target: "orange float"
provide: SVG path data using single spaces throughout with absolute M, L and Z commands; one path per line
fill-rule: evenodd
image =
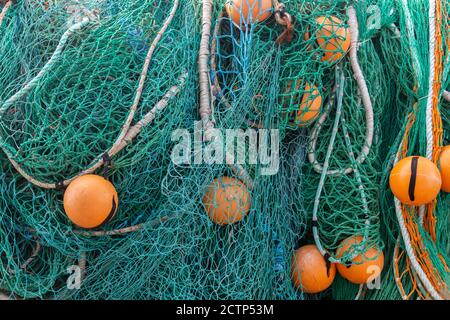
M 364 254 L 360 254 L 352 259 L 352 263 L 350 266 L 343 264 L 337 264 L 337 270 L 342 277 L 355 284 L 364 284 L 371 280 L 376 278 L 380 275 L 384 265 L 384 255 L 382 251 L 375 247 L 374 247 L 367 250 Z M 351 247 L 361 243 L 363 239 L 361 236 L 357 235 L 358 236 L 353 236 L 341 242 L 336 254 L 337 258 L 342 257 Z
M 326 61 L 331 63 L 339 60 L 344 57 L 348 50 L 351 42 L 349 30 L 340 19 L 334 16 L 325 17 L 324 15 L 320 17 L 316 18 L 316 25 L 315 38 L 317 45 L 323 52 L 321 59 L 322 63 Z M 310 36 L 308 31 L 304 37 L 305 40 L 309 40 Z
M 399 161 L 394 167 L 391 172 L 389 180 L 390 187 L 394 195 L 404 204 L 416 206 L 429 203 L 436 198 L 441 188 L 442 183 L 440 171 L 435 164 L 426 158 L 417 156 L 410 156 Z
M 225 6 L 227 14 L 231 19 L 235 25 L 244 29 L 246 25 L 264 21 L 272 14 L 272 0 L 230 0 Z
M 112 183 L 100 176 L 91 174 L 87 174 L 74 179 L 67 188 L 64 194 L 63 203 L 65 212 L 69 219 L 76 225 L 82 228 L 90 229 L 99 227 L 107 223 L 113 219 L 117 211 L 118 205 L 118 195 Z
M 450 193 L 450 145 L 443 147 L 439 159 L 439 166 L 441 175 L 442 183 L 441 189 L 445 192 Z
M 216 179 L 208 186 L 202 201 L 205 209 L 208 215 L 213 222 L 220 225 L 225 225 L 237 222 L 243 219 L 250 209 L 251 203 L 251 199 L 250 194 L 246 186 L 240 181 L 236 179 L 224 176 Z
M 320 114 L 321 109 L 322 105 L 322 97 L 318 89 L 314 84 L 306 83 L 303 88 L 304 94 L 300 97 L 295 94 L 289 95 L 288 97 L 284 97 L 285 104 L 298 103 L 297 110 L 292 112 L 290 115 L 291 120 L 291 125 L 298 127 L 302 127 L 308 125 L 317 119 Z M 302 87 L 302 80 L 297 78 L 296 83 L 296 92 Z M 287 85 L 286 92 L 290 92 L 292 85 L 292 80 L 290 80 Z M 296 102 L 296 99 L 301 100 Z
M 336 271 L 336 267 L 333 263 L 328 266 L 326 261 L 318 249 L 315 245 L 305 245 L 296 250 L 292 258 L 291 277 L 295 286 L 307 293 L 318 293 L 324 291 L 331 285 L 335 277 Z

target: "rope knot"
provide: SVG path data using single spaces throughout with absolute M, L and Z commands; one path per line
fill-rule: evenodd
M 58 181 L 60 182 L 56 182 L 55 185 L 55 189 L 59 191 L 64 191 L 65 189 L 64 181 Z
M 102 155 L 102 159 L 104 166 L 103 176 L 106 178 L 109 176 L 109 171 L 112 165 L 112 159 L 109 154 L 110 153 L 106 152 Z
M 283 32 L 279 35 L 276 41 L 277 44 L 280 45 L 286 42 L 291 42 L 293 37 L 294 31 L 294 24 L 292 16 L 286 11 L 285 6 L 284 4 L 279 4 L 275 12 L 275 19 L 278 24 L 284 27 L 284 28 Z

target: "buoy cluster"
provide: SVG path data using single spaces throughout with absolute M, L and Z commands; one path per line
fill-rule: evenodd
M 382 251 L 376 247 L 371 247 L 363 253 L 356 254 L 351 260 L 346 263 L 329 263 L 319 250 L 316 245 L 308 244 L 297 249 L 294 253 L 292 259 L 291 276 L 294 286 L 300 289 L 304 292 L 312 294 L 321 292 L 329 288 L 335 279 L 336 271 L 344 278 L 350 282 L 356 284 L 365 284 L 377 278 L 381 273 L 384 263 L 384 255 Z M 363 241 L 363 237 L 358 235 L 350 237 L 342 241 L 336 252 L 336 257 L 340 258 L 346 254 L 351 254 L 354 248 L 358 246 Z
M 340 18 L 333 16 L 318 16 L 302 38 L 306 41 L 312 40 L 313 44 L 309 44 L 308 48 L 314 51 L 318 60 L 325 63 L 332 64 L 342 59 L 350 48 L 350 33 L 348 28 Z M 282 99 L 282 104 L 289 109 L 289 113 L 284 113 L 289 125 L 294 128 L 303 127 L 309 125 L 317 119 L 321 110 L 323 97 L 317 85 L 297 79 L 293 85 L 294 80 L 288 80 Z M 274 10 L 273 4 L 271 0 L 231 0 L 225 4 L 225 11 L 234 26 L 243 31 L 247 30 L 249 26 L 266 20 L 273 14 Z
M 291 275 L 294 286 L 307 293 L 319 293 L 330 287 L 337 273 L 350 282 L 356 284 L 364 284 L 380 275 L 384 264 L 384 254 L 379 248 L 373 247 L 355 255 L 345 263 L 330 263 L 322 254 L 316 245 L 308 244 L 296 250 L 292 256 Z M 405 205 L 418 206 L 432 202 L 438 195 L 440 191 L 450 192 L 450 145 L 442 148 L 437 164 L 421 156 L 410 156 L 399 161 L 392 169 L 389 180 L 390 188 L 397 199 Z M 74 179 L 68 186 L 64 194 L 63 203 L 65 212 L 70 221 L 78 227 L 88 229 L 99 228 L 112 220 L 117 213 L 119 202 L 117 191 L 111 182 L 98 175 L 88 174 Z M 202 199 L 204 210 L 211 221 L 219 227 L 241 222 L 251 210 L 251 196 L 247 187 L 242 181 L 231 177 L 223 176 L 215 179 L 207 186 Z M 320 61 L 332 63 L 342 59 L 350 45 L 349 32 L 340 19 L 332 17 L 317 17 L 314 31 L 312 25 L 305 36 L 306 41 L 314 34 L 317 48 L 321 50 Z M 287 82 L 286 91 L 304 91 L 302 97 L 295 97 L 297 107 L 292 120 L 297 126 L 304 126 L 314 121 L 320 113 L 322 97 L 316 85 L 299 80 Z M 272 0 L 232 0 L 225 5 L 225 10 L 235 26 L 244 29 L 250 24 L 264 21 L 273 13 Z M 336 251 L 336 259 L 347 256 L 364 241 L 363 236 L 357 235 L 343 240 Z
M 315 24 L 309 27 L 304 37 L 305 42 L 311 39 L 310 31 L 314 36 L 314 40 L 313 44 L 308 46 L 310 50 L 313 50 L 318 55 L 321 62 L 332 64 L 342 59 L 350 48 L 350 34 L 349 30 L 340 19 L 334 16 L 320 16 L 315 19 Z M 290 117 L 295 119 L 289 123 L 295 128 L 307 126 L 316 120 L 320 114 L 323 99 L 318 87 L 314 84 L 305 82 L 302 86 L 302 80 L 297 80 L 295 90 L 293 90 L 292 80 L 289 80 L 286 89 L 286 93 L 294 92 L 295 93 L 290 95 L 294 97 L 298 100 L 293 104 L 296 106 L 294 112 Z M 304 92 L 297 98 L 295 92 Z
M 378 277 L 383 269 L 384 261 L 384 254 L 378 247 L 371 247 L 364 252 L 356 255 L 349 261 L 345 263 L 329 263 L 315 245 L 306 245 L 295 250 L 292 260 L 291 276 L 294 285 L 307 293 L 319 293 L 330 287 L 337 272 L 345 279 L 354 284 L 365 284 Z M 426 158 L 418 156 L 410 156 L 399 161 L 394 167 L 391 172 L 389 181 L 392 192 L 399 201 L 405 205 L 418 206 L 430 203 L 437 197 L 440 191 L 450 192 L 450 146 L 445 146 L 441 150 L 437 165 Z M 349 254 L 363 242 L 363 236 L 356 235 L 342 241 L 335 253 L 337 260 Z

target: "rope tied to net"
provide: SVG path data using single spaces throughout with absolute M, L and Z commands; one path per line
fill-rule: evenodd
M 293 37 L 294 31 L 294 21 L 291 15 L 287 12 L 284 4 L 279 2 L 278 0 L 273 0 L 275 10 L 274 14 L 276 22 L 280 25 L 284 27 L 283 31 L 276 40 L 276 44 L 280 45 L 286 42 L 291 42 Z

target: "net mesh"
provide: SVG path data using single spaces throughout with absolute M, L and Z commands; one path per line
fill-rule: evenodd
M 422 223 L 416 209 L 403 209 L 409 233 L 415 235 L 411 245 L 404 240 L 388 178 L 405 135 L 409 142 L 404 155 L 427 154 L 426 115 L 430 63 L 428 3 L 385 0 L 359 1 L 296 0 L 276 1 L 213 1 L 207 65 L 209 122 L 216 128 L 214 139 L 195 140 L 206 132 L 197 121 L 202 118 L 200 69 L 201 41 L 206 1 L 190 0 L 132 1 L 18 0 L 11 2 L 0 1 L 0 53 L 0 251 L 0 291 L 10 298 L 79 299 L 394 299 L 430 298 L 429 290 L 406 249 L 411 246 L 416 256 L 428 252 L 419 262 L 433 287 L 445 297 L 449 274 L 448 196 L 442 192 Z M 314 242 L 331 261 L 345 262 L 375 246 L 384 252 L 385 264 L 377 289 L 355 285 L 337 275 L 330 289 L 313 296 L 293 286 L 291 278 L 292 254 L 297 247 Z M 98 230 L 80 230 L 69 221 L 63 209 L 63 190 L 74 178 L 89 171 L 104 176 L 113 183 L 119 195 L 119 211 L 112 221 Z M 250 208 L 241 221 L 221 226 L 213 222 L 207 209 L 221 210 L 216 187 L 210 204 L 204 200 L 212 181 L 226 177 L 236 179 L 249 192 Z M 239 129 L 246 147 L 266 153 L 265 164 L 257 161 L 238 147 L 239 139 L 231 141 L 239 166 L 224 164 L 223 143 L 231 131 Z M 450 104 L 442 99 L 434 113 L 441 116 L 443 133 L 434 145 L 449 145 Z M 449 39 L 448 3 L 436 1 L 437 31 L 443 39 Z M 442 48 L 441 67 L 436 69 L 442 89 L 450 90 L 448 75 L 448 41 L 436 41 Z M 173 139 L 176 129 L 185 129 L 182 139 L 190 147 L 184 163 L 174 163 L 173 156 L 180 139 Z M 361 245 L 338 258 L 336 251 L 342 240 L 355 235 L 363 236 Z M 73 272 L 80 272 L 81 288 L 70 288 Z M 236 202 L 242 207 L 242 195 L 230 194 L 224 204 Z M 351 46 L 351 37 L 356 37 L 357 48 Z M 354 77 L 359 68 L 363 78 Z

